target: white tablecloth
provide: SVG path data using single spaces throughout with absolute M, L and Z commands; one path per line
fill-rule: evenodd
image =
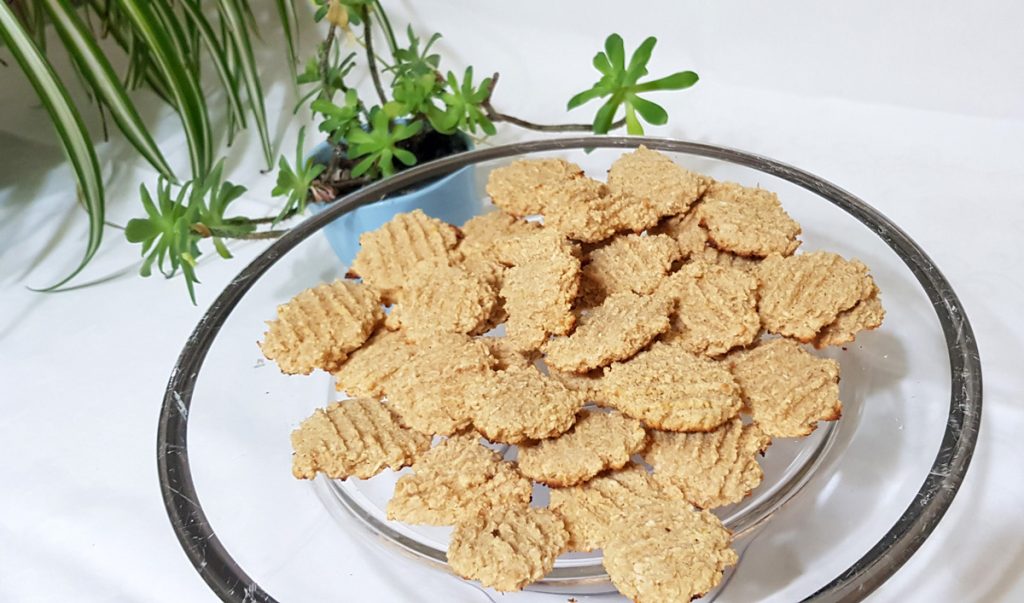
M 588 62 L 608 32 L 621 31 L 631 49 L 648 33 L 660 37 L 651 74 L 693 67 L 704 78 L 693 90 L 663 97 L 672 123 L 652 133 L 747 149 L 800 166 L 861 195 L 900 225 L 926 249 L 960 294 L 977 334 L 985 373 L 985 408 L 979 446 L 963 488 L 938 529 L 906 566 L 871 597 L 873 601 L 1024 601 L 1024 486 L 1019 463 L 1023 456 L 1024 326 L 1019 317 L 1024 297 L 1024 54 L 1024 4 L 1009 2 L 867 2 L 695 3 L 529 2 L 480 4 L 462 0 L 396 5 L 396 22 L 415 12 L 422 32 L 435 27 L 447 36 L 440 46 L 452 67 L 472 62 L 479 73 L 502 72 L 495 103 L 501 110 L 539 121 L 563 121 L 564 100 L 596 79 Z M 204 262 L 196 307 L 188 303 L 182 281 L 135 277 L 138 250 L 110 228 L 103 248 L 79 282 L 112 277 L 102 284 L 60 294 L 36 294 L 26 287 L 48 285 L 75 265 L 84 243 L 86 218 L 75 204 L 73 184 L 44 114 L 15 67 L 0 72 L 0 459 L 0 601 L 200 601 L 214 598 L 182 553 L 166 519 L 155 472 L 155 433 L 162 391 L 183 341 L 215 294 L 263 247 L 260 243 L 236 246 L 236 260 Z M 136 185 L 154 182 L 153 173 L 119 142 L 99 145 L 110 199 L 109 219 L 118 224 L 139 213 Z M 227 172 L 250 189 L 243 202 L 250 211 L 269 211 L 274 174 L 263 174 L 258 144 L 245 136 L 231 151 Z M 282 65 L 271 55 L 265 58 L 273 134 L 290 155 L 300 120 L 289 120 L 292 95 Z M 186 153 L 174 115 L 153 102 L 146 109 L 175 165 L 186 167 Z M 535 135 L 505 127 L 497 141 L 521 140 Z

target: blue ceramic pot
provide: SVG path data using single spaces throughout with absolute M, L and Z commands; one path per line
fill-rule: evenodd
M 395 195 L 347 213 L 322 229 L 329 243 L 343 264 L 349 267 L 359 248 L 359 234 L 378 228 L 397 214 L 419 209 L 428 215 L 459 226 L 475 215 L 481 213 L 484 204 L 482 197 L 476 190 L 474 166 L 467 166 L 413 190 Z M 329 162 L 332 146 L 324 141 L 309 154 L 319 163 Z M 326 206 L 310 202 L 309 207 L 314 214 L 323 211 Z

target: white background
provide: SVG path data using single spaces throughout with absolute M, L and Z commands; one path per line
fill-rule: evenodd
M 1024 356 L 1024 330 L 1019 317 L 1024 295 L 1024 53 L 1024 4 L 1013 2 L 635 2 L 475 2 L 465 1 L 397 3 L 393 19 L 400 28 L 413 13 L 421 33 L 436 29 L 446 35 L 441 47 L 449 67 L 475 64 L 478 74 L 502 72 L 494 104 L 505 112 L 543 122 L 565 121 L 564 102 L 596 79 L 589 62 L 608 32 L 621 32 L 631 49 L 647 34 L 660 38 L 650 69 L 656 75 L 691 67 L 703 77 L 693 90 L 663 97 L 672 122 L 652 133 L 739 147 L 800 166 L 859 194 L 899 224 L 928 251 L 961 296 L 978 336 L 985 374 L 985 408 L 979 447 L 963 489 L 940 526 L 910 562 L 871 598 L 876 601 L 1024 601 L 1024 487 L 1019 460 L 1024 454 L 1021 360 Z M 238 246 L 235 261 L 202 264 L 198 306 L 189 305 L 181 282 L 127 275 L 72 292 L 42 296 L 26 288 L 47 285 L 76 265 L 87 221 L 74 202 L 73 184 L 46 118 L 16 68 L 0 69 L 0 459 L 0 601 L 196 601 L 214 599 L 177 545 L 162 507 L 155 473 L 155 434 L 162 389 L 186 336 L 217 292 L 263 247 L 257 244 Z M 153 174 L 118 141 L 97 147 L 105 165 L 111 220 L 120 224 L 139 212 L 135 190 L 141 180 L 152 186 Z M 274 137 L 290 155 L 297 128 L 286 72 L 269 43 L 262 48 Z M 244 136 L 228 158 L 231 178 L 250 187 L 245 202 L 253 212 L 269 207 L 273 176 L 264 174 L 256 140 Z M 80 282 L 137 269 L 137 251 L 108 228 L 106 244 Z M 154 102 L 145 110 L 175 165 L 184 168 L 188 159 L 175 117 Z M 496 140 L 503 142 L 536 136 L 505 127 Z M 588 121 L 590 107 L 572 116 L 573 121 Z

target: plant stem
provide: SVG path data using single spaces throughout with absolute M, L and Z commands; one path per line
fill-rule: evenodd
M 367 63 L 370 71 L 372 80 L 380 101 L 381 105 L 387 104 L 387 99 L 382 86 L 376 63 L 376 58 L 373 49 L 371 30 L 371 24 L 369 16 L 369 10 L 364 7 L 362 14 L 364 25 L 364 38 L 366 46 Z
M 336 34 L 336 26 L 332 24 L 329 29 L 324 41 L 321 51 L 319 68 L 321 79 L 321 97 L 330 100 L 333 96 L 333 91 L 329 91 L 330 84 L 329 80 L 330 62 L 330 54 Z
M 269 230 L 257 232 L 245 233 L 226 233 L 217 229 L 207 229 L 209 234 L 199 232 L 203 237 L 216 237 L 226 239 L 251 240 L 262 240 L 279 238 L 288 232 L 290 229 L 283 229 Z
M 487 97 L 481 104 L 488 117 L 491 121 L 509 123 L 530 130 L 546 132 L 591 132 L 593 128 L 592 124 L 539 124 L 499 112 L 491 104 L 490 99 L 499 78 L 500 73 L 495 73 L 492 78 Z M 624 118 L 611 124 L 609 130 L 614 130 L 623 127 L 626 123 Z
M 380 18 L 382 29 L 387 39 L 390 51 L 393 57 L 398 48 L 396 40 L 390 21 L 379 0 L 373 0 L 373 4 L 376 11 Z

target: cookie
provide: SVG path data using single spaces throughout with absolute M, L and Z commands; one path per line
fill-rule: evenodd
M 651 234 L 655 234 L 670 237 L 676 241 L 682 259 L 688 259 L 692 257 L 701 255 L 707 246 L 709 241 L 706 229 L 700 224 L 700 203 L 695 203 L 687 213 L 666 218 L 650 230 Z
M 421 342 L 415 354 L 386 381 L 386 395 L 403 424 L 423 433 L 449 435 L 466 428 L 470 422 L 467 400 L 467 385 L 477 376 L 490 373 L 495 361 L 484 343 L 466 335 L 439 333 L 430 340 Z
M 473 380 L 465 390 L 465 399 L 474 428 L 491 441 L 514 444 L 528 440 L 538 440 L 556 436 L 566 431 L 573 425 L 577 411 L 582 407 L 584 401 L 581 395 L 568 389 L 558 381 L 542 374 L 535 367 L 523 368 L 511 366 L 502 371 L 494 372 Z
M 549 367 L 549 373 L 550 377 L 555 379 L 562 383 L 565 387 L 582 395 L 586 401 L 601 404 L 600 400 L 603 398 L 600 387 L 603 377 L 603 370 L 596 370 L 585 373 L 562 372 Z
M 352 352 L 344 363 L 333 372 L 337 389 L 353 397 L 379 397 L 385 394 L 387 380 L 413 357 L 417 349 L 402 333 L 382 330 L 372 336 L 363 346 Z
M 483 277 L 467 271 L 459 266 L 435 266 L 423 261 L 412 270 L 403 286 L 403 295 L 399 314 L 402 327 L 407 330 L 410 338 L 415 339 L 431 338 L 436 332 L 449 332 L 475 335 L 491 330 L 490 320 L 498 303 L 497 290 Z
M 463 238 L 458 248 L 466 257 L 477 256 L 494 260 L 494 252 L 496 244 L 502 239 L 506 237 L 532 234 L 541 228 L 541 224 L 520 219 L 499 209 L 476 216 L 467 221 L 462 227 Z
M 482 586 L 505 592 L 521 590 L 525 586 L 542 578 L 550 572 L 557 557 L 567 549 L 568 537 L 563 520 L 548 509 L 534 508 L 498 508 L 461 519 L 455 526 L 446 557 L 453 572 L 466 579 L 479 581 Z
M 716 248 L 745 256 L 764 257 L 774 253 L 791 255 L 801 243 L 796 238 L 801 232 L 801 226 L 784 211 L 775 193 L 758 188 L 749 188 L 733 183 L 716 182 L 708 188 L 702 200 L 700 216 L 701 224 L 707 228 L 709 239 Z
M 651 434 L 651 443 L 643 458 L 654 468 L 654 479 L 664 485 L 677 488 L 685 499 L 700 508 L 709 509 L 739 502 L 761 483 L 764 475 L 755 457 L 767 449 L 772 440 L 755 424 L 746 425 L 737 417 L 709 433 L 686 433 L 655 431 Z
M 691 353 L 717 356 L 733 348 L 751 343 L 760 333 L 761 324 L 757 309 L 758 279 L 743 270 L 691 261 L 662 282 L 658 292 L 675 300 L 676 306 L 671 329 L 661 339 L 680 346 Z
M 614 361 L 627 359 L 668 329 L 670 325 L 669 316 L 674 307 L 674 301 L 669 295 L 640 295 L 630 292 L 611 294 L 602 304 L 580 318 L 576 329 L 570 336 L 549 340 L 543 348 L 546 364 L 560 371 L 581 373 L 607 365 Z
M 629 292 L 640 294 L 651 294 L 670 271 L 674 262 L 681 257 L 680 246 L 668 235 L 645 236 L 630 234 L 613 238 L 607 245 L 596 249 L 589 254 L 581 272 L 580 296 L 588 307 L 596 306 L 610 294 Z
M 412 464 L 415 458 L 430 447 L 430 437 L 402 427 L 388 407 L 375 399 L 362 398 L 333 403 L 325 409 L 318 409 L 291 434 L 293 450 L 293 474 L 299 479 L 313 479 L 318 472 L 334 479 L 353 477 L 367 480 L 387 468 L 396 470 Z
M 387 506 L 387 519 L 415 524 L 438 525 L 453 525 L 461 518 L 498 509 L 526 508 L 531 501 L 532 483 L 517 472 L 514 464 L 501 460 L 500 455 L 482 445 L 477 435 L 466 434 L 447 439 L 420 456 L 412 466 L 413 472 L 402 476 L 396 484 L 393 496 Z
M 756 274 L 761 284 L 758 310 L 764 327 L 770 332 L 793 338 L 805 343 L 813 341 L 820 330 L 836 320 L 839 314 L 871 296 L 876 288 L 866 266 L 857 260 L 846 260 L 834 253 L 819 251 L 786 257 L 776 254 L 767 257 L 757 267 Z
M 360 234 L 360 248 L 351 266 L 350 273 L 378 289 L 384 302 L 389 304 L 399 301 L 402 286 L 418 263 L 423 261 L 442 266 L 450 265 L 459 259 L 459 254 L 455 249 L 459 239 L 459 231 L 454 226 L 428 216 L 418 209 L 411 212 L 398 214 L 378 229 Z
M 754 420 L 767 435 L 774 437 L 796 437 L 808 435 L 816 428 L 818 421 L 831 421 L 840 418 L 842 406 L 839 397 L 839 365 L 835 360 L 815 357 L 794 341 L 780 338 L 764 342 L 752 349 L 732 353 L 727 358 L 733 373 L 742 390 L 744 400 Z
M 548 205 L 561 199 L 566 188 L 571 188 L 574 182 L 585 178 L 582 168 L 575 164 L 559 159 L 529 159 L 515 161 L 508 165 L 494 169 L 489 174 L 486 191 L 496 206 L 515 217 L 521 217 L 543 213 Z
M 518 463 L 520 473 L 533 480 L 550 486 L 561 487 L 574 486 L 591 478 L 606 469 L 617 469 L 629 462 L 631 456 L 644 448 L 647 439 L 646 432 L 640 422 L 617 413 L 606 413 L 583 409 L 579 415 L 572 429 L 558 437 L 519 446 Z
M 488 348 L 495 361 L 494 370 L 505 370 L 511 367 L 526 368 L 534 366 L 534 358 L 532 354 L 519 352 L 513 347 L 505 336 L 488 336 L 479 338 Z
M 834 321 L 823 328 L 817 335 L 813 342 L 814 346 L 819 349 L 828 346 L 838 346 L 854 341 L 858 332 L 876 329 L 882 324 L 885 314 L 877 289 L 866 299 L 861 300 L 851 308 L 840 313 Z
M 613 584 L 624 596 L 635 601 L 687 601 L 704 595 L 720 583 L 725 569 L 737 563 L 739 557 L 731 548 L 731 534 L 712 513 L 666 504 L 648 511 L 645 515 L 631 518 L 605 546 L 603 552 L 603 564 Z
M 545 229 L 533 235 L 514 237 L 502 241 L 498 254 L 501 261 L 510 267 L 504 272 L 500 293 L 507 313 L 506 334 L 515 349 L 524 352 L 538 349 L 549 334 L 560 335 L 567 333 L 574 325 L 576 318 L 572 306 L 578 291 L 580 264 L 577 254 L 578 250 L 558 233 Z
M 263 354 L 269 359 L 275 361 L 282 372 L 290 374 L 308 374 L 317 368 L 329 371 L 336 369 L 346 359 L 348 354 L 363 344 L 383 317 L 380 297 L 375 289 L 353 281 L 337 280 L 331 283 L 305 290 L 277 309 L 277 319 L 267 322 L 268 328 L 260 345 Z
M 726 366 L 722 363 L 694 355 L 677 345 L 655 342 L 651 347 L 627 361 L 615 363 L 606 369 L 601 384 L 601 394 L 604 402 L 626 414 L 640 420 L 650 427 L 670 431 L 710 431 L 736 416 L 742 407 L 739 388 Z
M 658 217 L 682 214 L 703 195 L 709 184 L 709 179 L 679 166 L 667 156 L 659 152 L 650 150 L 641 145 L 636 151 L 624 154 L 613 163 L 608 173 L 608 187 L 614 193 L 654 207 Z
M 659 212 L 659 208 L 646 201 L 623 195 L 610 193 L 604 185 L 592 184 L 588 189 L 574 191 L 574 195 L 566 195 L 561 203 L 553 204 L 546 209 L 544 215 L 545 226 L 560 232 L 569 239 L 586 243 L 599 243 L 618 233 L 625 232 L 639 233 L 656 225 L 663 215 Z
M 576 486 L 551 489 L 549 507 L 563 518 L 570 537 L 570 550 L 584 552 L 604 547 L 629 518 L 641 516 L 650 508 L 667 502 L 676 505 L 690 505 L 661 488 L 643 467 L 631 463 L 620 469 L 607 472 Z

